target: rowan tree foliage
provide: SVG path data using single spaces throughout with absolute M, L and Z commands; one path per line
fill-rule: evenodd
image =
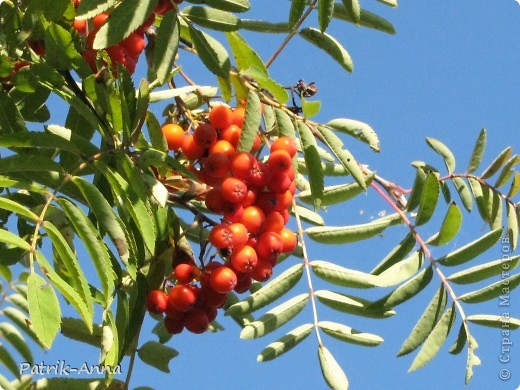
M 292 0 L 284 22 L 248 19 L 253 2 L 246 0 L 34 0 L 18 1 L 6 0 L 0 3 L 0 274 L 2 278 L 0 305 L 0 362 L 10 374 L 0 376 L 1 388 L 129 388 L 135 364 L 147 364 L 168 373 L 168 362 L 182 352 L 175 350 L 175 340 L 186 332 L 222 332 L 218 319 L 229 315 L 241 328 L 240 339 L 266 338 L 266 345 L 257 360 L 266 362 L 298 348 L 298 344 L 314 333 L 319 364 L 325 381 L 332 389 L 346 389 L 348 367 L 340 367 L 327 346 L 327 337 L 367 347 L 378 346 L 384 338 L 345 323 L 321 319 L 320 307 L 376 321 L 398 314 L 399 305 L 414 298 L 430 283 L 439 287 L 426 308 L 417 307 L 417 321 L 410 334 L 404 333 L 400 356 L 415 353 L 409 370 L 423 368 L 449 339 L 452 354 L 466 353 L 466 384 L 480 361 L 473 326 L 517 330 L 520 320 L 489 313 L 466 315 L 466 306 L 495 299 L 519 286 L 520 275 L 514 272 L 520 256 L 475 260 L 503 239 L 515 250 L 520 227 L 518 155 L 507 146 L 488 167 L 480 167 L 486 145 L 486 130 L 479 133 L 470 160 L 456 166 L 455 156 L 442 141 L 428 137 L 427 143 L 445 164 L 413 162 L 417 175 L 410 191 L 372 171 L 348 150 L 354 142 L 368 144 L 367 153 L 380 151 L 378 135 L 367 123 L 336 117 L 323 124 L 312 119 L 331 96 L 316 100 L 317 86 L 302 80 L 273 80 L 268 71 L 291 39 L 302 39 L 325 52 L 349 73 L 354 65 L 340 38 L 328 34 L 328 24 L 335 20 L 394 34 L 392 23 L 360 7 L 358 0 Z M 126 360 L 129 368 L 123 381 L 108 369 L 103 377 L 84 379 L 20 376 L 19 361 L 33 362 L 32 348 L 51 349 L 59 331 L 73 343 L 86 343 L 99 348 L 99 365 L 109 369 Z M 341 246 L 375 237 L 399 224 L 407 228 L 402 240 L 368 273 L 348 266 L 308 257 L 307 243 Z M 364 193 L 384 200 L 394 212 L 369 222 L 329 227 L 323 210 L 345 207 L 352 198 Z M 239 32 L 280 33 L 286 38 L 265 62 Z M 477 213 L 489 229 L 439 256 L 432 256 L 458 237 L 465 213 Z M 197 85 L 182 61 L 194 54 L 214 78 L 214 86 Z M 424 236 L 425 228 L 439 212 L 443 218 L 434 235 Z M 155 321 L 153 335 L 141 332 L 143 321 Z M 364 298 L 366 288 L 381 292 L 376 300 Z M 57 123 L 55 117 L 63 106 L 67 109 L 65 122 Z M 286 334 L 276 341 L 268 335 L 281 327 Z M 65 304 L 73 308 L 76 316 L 61 315 Z M 507 270 L 507 277 L 481 284 Z M 50 98 L 62 100 L 62 107 L 48 104 Z M 163 107 L 162 116 L 154 115 L 153 106 Z M 378 0 L 394 8 L 398 0 Z M 147 68 L 144 77 L 134 75 L 136 69 Z M 469 285 L 469 292 L 459 293 L 459 285 Z M 300 312 L 310 306 L 312 318 Z M 325 289 L 312 288 L 318 279 Z M 305 293 L 295 293 L 297 287 L 305 286 Z

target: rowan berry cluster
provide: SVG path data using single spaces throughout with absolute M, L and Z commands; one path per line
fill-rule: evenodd
M 118 44 L 109 47 L 105 49 L 112 62 L 113 69 L 116 70 L 118 64 L 125 67 L 130 74 L 134 73 L 140 55 L 147 45 L 144 36 L 146 32 L 154 23 L 156 15 L 163 15 L 174 7 L 169 0 L 160 0 L 153 12 L 139 28 Z M 73 26 L 80 35 L 86 36 L 86 49 L 82 54 L 94 73 L 97 71 L 96 61 L 98 50 L 93 48 L 93 43 L 97 33 L 110 16 L 108 13 L 100 13 L 93 18 L 90 23 L 84 19 L 74 19 Z M 74 0 L 74 6 L 77 8 L 81 0 Z M 179 4 L 183 0 L 176 0 L 175 3 Z
M 232 110 L 228 106 L 220 105 L 211 109 L 207 121 L 196 126 L 192 133 L 186 132 L 177 124 L 167 124 L 161 128 L 170 148 L 191 163 L 190 167 L 200 180 L 211 188 L 202 196 L 206 206 L 213 213 L 222 215 L 221 222 L 211 227 L 208 241 L 224 261 L 213 260 L 198 267 L 193 260 L 174 265 L 173 284 L 168 293 L 156 290 L 149 293 L 147 305 L 149 311 L 156 313 L 166 313 L 164 324 L 169 333 L 180 333 L 184 328 L 196 333 L 202 333 L 216 317 L 217 309 L 224 306 L 228 292 L 242 293 L 249 290 L 253 281 L 266 282 L 271 275 L 281 253 L 291 253 L 296 248 L 297 240 L 295 233 L 285 227 L 289 219 L 289 212 L 296 187 L 294 182 L 295 172 L 292 161 L 297 152 L 294 138 L 284 136 L 277 138 L 271 145 L 267 156 L 260 157 L 261 141 L 257 134 L 251 151 L 237 152 L 246 110 L 241 106 Z

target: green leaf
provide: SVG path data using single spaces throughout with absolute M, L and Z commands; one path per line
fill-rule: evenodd
M 408 233 L 400 243 L 385 256 L 380 262 L 370 273 L 376 275 L 380 274 L 389 268 L 398 263 L 407 256 L 410 252 L 415 246 L 416 242 L 415 238 L 412 233 Z
M 119 348 L 119 342 L 117 329 L 112 311 L 109 309 L 105 309 L 103 312 L 103 318 L 102 329 L 100 362 L 105 365 L 113 367 L 119 362 L 118 354 Z
M 502 228 L 498 228 L 487 233 L 483 236 L 461 247 L 438 259 L 438 262 L 446 266 L 453 266 L 462 264 L 470 260 L 483 253 L 490 248 L 493 247 L 501 236 L 502 232 Z
M 304 115 L 305 118 L 310 118 L 316 115 L 320 112 L 321 108 L 321 102 L 319 101 L 310 101 L 306 100 L 302 95 L 300 99 L 302 107 L 302 111 Z
M 170 373 L 170 370 L 168 366 L 170 361 L 177 356 L 178 356 L 178 352 L 172 348 L 155 341 L 148 341 L 138 349 L 138 355 L 142 361 L 151 366 L 161 371 L 166 373 Z
M 499 188 L 505 185 L 514 172 L 514 168 L 520 161 L 520 156 L 516 154 L 515 154 L 506 162 L 496 181 L 494 185 L 495 188 Z
M 319 131 L 323 138 L 323 140 L 332 152 L 338 159 L 340 162 L 362 188 L 366 189 L 365 177 L 362 171 L 354 157 L 349 151 L 343 148 L 343 143 L 333 132 L 328 129 L 323 127 L 319 127 Z
M 241 75 L 245 75 L 255 80 L 255 81 L 259 88 L 265 89 L 271 93 L 274 97 L 277 100 L 281 103 L 286 103 L 289 99 L 289 95 L 285 87 L 279 84 L 263 73 L 263 70 L 259 70 L 255 65 L 254 67 L 241 71 Z
M 36 172 L 38 171 L 63 173 L 63 169 L 61 165 L 47 157 L 35 155 L 11 155 L 0 159 L 0 173 L 23 172 Z
M 160 85 L 162 85 L 166 83 L 170 77 L 172 68 L 178 49 L 180 34 L 180 28 L 176 11 L 171 10 L 162 17 L 161 23 L 157 31 L 157 36 L 155 46 L 153 53 L 153 68 Z
M 101 26 L 96 34 L 93 45 L 93 49 L 102 49 L 119 43 L 140 27 L 150 15 L 157 4 L 158 0 L 126 0 L 114 8 L 106 22 Z
M 230 66 L 230 62 L 228 54 L 225 48 L 214 38 L 190 25 L 189 30 L 190 36 L 197 52 L 204 65 L 214 74 L 224 78 L 229 77 Z
M 380 344 L 384 341 L 380 336 L 374 334 L 362 332 L 356 330 L 345 325 L 333 322 L 327 321 L 321 321 L 317 323 L 319 327 L 327 334 L 339 340 L 354 344 L 370 347 L 378 346 Z
M 503 165 L 509 157 L 512 151 L 512 147 L 506 147 L 495 159 L 484 171 L 480 177 L 482 179 L 486 179 L 492 176 L 498 172 L 498 171 Z
M 310 129 L 304 122 L 298 121 L 296 126 L 298 131 L 301 142 L 305 160 L 307 166 L 311 192 L 315 210 L 319 208 L 321 204 L 321 200 L 323 196 L 324 184 L 324 179 L 321 164 L 321 159 L 317 150 L 317 143 L 313 133 Z
M 364 189 L 357 183 L 350 183 L 348 184 L 343 184 L 325 187 L 324 186 L 321 202 L 321 206 L 327 206 L 345 202 L 364 192 Z M 303 190 L 296 197 L 306 203 L 313 203 L 312 194 L 310 190 Z M 376 174 L 371 175 L 366 177 L 366 187 L 370 184 Z
M 29 311 L 31 326 L 38 338 L 46 348 L 50 348 L 60 328 L 61 313 L 58 300 L 53 288 L 44 278 L 32 272 L 27 279 Z
M 146 127 L 147 127 L 151 143 L 153 148 L 163 152 L 168 152 L 168 147 L 167 142 L 162 132 L 161 127 L 157 119 L 154 114 L 149 110 L 146 115 Z
M 113 242 L 119 255 L 124 263 L 128 264 L 130 254 L 129 249 L 129 245 L 126 238 L 128 233 L 125 233 L 126 228 L 123 222 L 115 213 L 111 206 L 97 187 L 88 181 L 79 177 L 75 177 L 71 180 L 79 188 L 86 200 L 91 210 L 96 217 L 97 221 L 106 232 Z
M 11 371 L 11 373 L 20 378 L 20 371 L 19 367 L 17 363 L 11 355 L 8 350 L 4 348 L 4 347 L 0 342 L 0 363 L 1 363 Z
M 311 27 L 306 27 L 299 31 L 299 35 L 312 44 L 328 53 L 340 66 L 350 73 L 353 71 L 353 63 L 351 57 L 341 44 L 336 39 L 330 35 Z
M 442 283 L 441 286 L 437 291 L 433 298 L 430 302 L 417 323 L 412 330 L 410 334 L 401 347 L 401 348 L 397 355 L 398 357 L 403 356 L 417 349 L 427 338 L 440 319 L 447 303 L 447 293 Z
M 33 358 L 31 350 L 27 344 L 23 336 L 16 327 L 11 324 L 7 322 L 2 322 L 0 325 L 0 334 L 4 340 L 8 341 L 18 352 L 23 358 L 26 362 L 33 363 Z M 19 374 L 19 368 L 15 371 Z
M 519 236 L 519 230 L 520 230 L 518 217 L 516 213 L 516 209 L 512 203 L 507 202 L 507 207 L 508 229 L 508 236 L 512 251 L 514 251 L 517 247 Z
M 481 364 L 481 361 L 475 353 L 475 351 L 478 347 L 478 342 L 474 339 L 472 335 L 468 334 L 468 356 L 467 360 L 466 371 L 465 384 L 467 384 L 473 375 L 473 367 Z
M 487 286 L 476 291 L 471 292 L 461 295 L 457 299 L 466 303 L 478 303 L 486 301 L 500 296 L 507 293 L 508 294 L 517 287 L 520 283 L 520 274 L 515 274 L 515 275 L 505 278 L 497 282 L 491 284 Z
M 81 76 L 86 77 L 91 73 L 89 67 L 82 58 L 80 53 L 76 49 L 71 33 L 60 25 L 51 22 L 45 31 L 45 58 L 48 64 L 56 69 L 56 70 L 63 71 L 71 69 L 76 69 Z
M 467 334 L 466 327 L 468 325 L 464 322 L 462 322 L 456 339 L 452 346 L 450 347 L 449 352 L 451 354 L 456 355 L 462 352 L 467 340 Z
M 519 265 L 520 255 L 516 256 L 500 259 L 476 266 L 460 271 L 447 277 L 447 280 L 459 284 L 468 284 L 477 282 L 502 273 L 508 271 L 515 269 Z
M 0 129 L 2 134 L 5 134 L 21 132 L 26 132 L 28 131 L 25 124 L 25 121 L 12 98 L 6 93 L 2 93 L 0 96 Z
M 464 206 L 469 213 L 472 210 L 473 206 L 473 198 L 471 193 L 469 189 L 464 180 L 460 177 L 454 177 L 452 180 L 454 184 Z
M 380 219 L 364 224 L 345 226 L 334 226 L 314 227 L 308 228 L 304 231 L 312 240 L 326 244 L 338 244 L 354 242 L 370 238 L 379 234 L 385 230 L 391 223 L 391 221 L 387 219 Z
M 182 9 L 182 14 L 186 16 L 191 21 L 194 23 L 204 27 L 219 31 L 236 31 L 240 25 L 240 21 L 234 14 L 216 9 L 207 7 L 193 6 L 189 6 Z
M 292 298 L 270 310 L 263 315 L 258 319 L 246 325 L 241 332 L 240 338 L 245 339 L 253 339 L 261 337 L 279 328 L 298 314 L 305 306 L 310 296 L 308 293 L 304 293 Z
M 439 233 L 435 235 L 433 239 L 429 240 L 428 244 L 437 246 L 446 244 L 449 242 L 456 236 L 459 231 L 462 224 L 462 214 L 459 208 L 456 204 L 452 202 L 449 206 L 441 226 Z
M 246 314 L 257 310 L 273 302 L 278 299 L 293 288 L 300 279 L 303 273 L 303 264 L 299 263 L 291 267 L 245 299 L 229 307 L 226 312 L 226 315 Z
M 81 150 L 76 144 L 57 135 L 40 132 L 24 132 L 22 133 L 18 133 L 4 134 L 0 135 L 0 146 L 4 147 L 39 148 L 60 149 L 65 150 L 79 156 L 86 151 Z
M 347 390 L 349 383 L 347 378 L 345 374 L 342 369 L 328 349 L 324 345 L 319 345 L 318 350 L 318 355 L 323 376 L 325 380 L 331 389 L 336 390 Z
M 427 137 L 426 140 L 427 144 L 437 153 L 442 156 L 449 174 L 453 173 L 455 169 L 455 158 L 453 154 L 449 148 L 444 144 L 440 141 L 436 140 L 437 139 Z
M 27 251 L 31 251 L 31 247 L 29 243 L 28 243 L 17 235 L 14 234 L 6 230 L 0 229 L 0 242 L 3 242 L 17 247 L 23 249 Z
M 277 23 L 269 22 L 261 20 L 249 19 L 241 19 L 240 26 L 240 30 L 246 30 L 264 33 L 290 33 L 291 29 L 288 23 L 282 22 Z
M 244 122 L 237 149 L 237 152 L 250 152 L 253 146 L 254 139 L 258 132 L 261 121 L 261 104 L 260 99 L 257 93 L 251 90 L 248 95 L 245 112 Z
M 433 275 L 433 271 L 431 266 L 429 266 L 412 278 L 382 298 L 374 302 L 371 306 L 372 309 L 389 309 L 401 304 L 415 296 L 429 284 Z
M 257 360 L 259 362 L 263 362 L 272 360 L 278 357 L 287 352 L 293 348 L 307 338 L 311 332 L 313 328 L 313 324 L 304 324 L 294 329 L 280 338 L 276 341 L 270 344 L 258 355 Z
M 76 10 L 76 19 L 90 19 L 99 14 L 106 11 L 110 8 L 115 4 L 116 0 L 82 0 L 79 4 Z
M 115 277 L 107 248 L 100 236 L 99 232 L 85 214 L 71 202 L 61 197 L 58 202 L 65 212 L 69 221 L 85 246 L 93 262 L 100 280 L 105 300 L 104 304 L 108 306 L 110 301 L 110 297 L 114 288 L 114 279 Z
M 420 270 L 424 263 L 424 256 L 423 252 L 418 250 L 413 253 L 405 259 L 401 260 L 389 267 L 378 275 L 379 277 L 381 286 L 392 286 L 403 282 L 414 275 Z
M 378 277 L 373 275 L 367 274 L 360 271 L 350 269 L 342 267 L 333 263 L 319 260 L 315 260 L 310 263 L 314 274 L 320 278 L 334 284 L 346 287 L 361 288 L 371 288 L 379 285 Z
M 259 55 L 245 40 L 238 32 L 227 32 L 226 35 L 228 41 L 235 60 L 235 62 L 239 71 L 254 68 L 262 73 L 266 76 L 268 76 L 268 71 Z
M 470 185 L 471 191 L 476 202 L 478 207 L 479 213 L 484 221 L 490 224 L 492 223 L 494 218 L 499 214 L 497 214 L 498 208 L 498 203 L 494 203 L 495 199 L 493 192 L 486 184 L 479 181 L 469 176 L 468 181 Z
M 61 324 L 61 332 L 64 336 L 76 341 L 91 345 L 97 348 L 101 347 L 102 332 L 102 328 L 100 325 L 96 324 L 90 329 L 86 326 L 84 322 L 76 318 L 67 317 L 63 317 Z
M 36 222 L 40 220 L 39 216 L 35 214 L 28 209 L 24 206 L 10 199 L 6 198 L 0 196 L 0 209 L 11 211 L 21 216 L 27 217 L 29 219 L 34 222 Z
M 507 196 L 509 198 L 511 198 L 515 196 L 520 190 L 520 172 L 514 172 L 514 176 L 509 190 Z
M 318 0 L 318 7 L 317 5 L 318 13 L 318 21 L 320 28 L 321 32 L 324 32 L 327 28 L 332 18 L 334 7 L 334 0 Z
M 421 195 L 415 224 L 418 226 L 422 225 L 429 221 L 433 215 L 439 198 L 440 190 L 440 185 L 437 176 L 433 173 L 428 173 L 424 182 Z
M 328 122 L 327 125 L 338 131 L 345 133 L 369 145 L 374 151 L 379 152 L 380 150 L 380 142 L 378 137 L 376 133 L 372 127 L 365 123 L 356 120 L 350 119 L 346 119 L 343 118 L 339 119 L 335 119 Z
M 235 12 L 244 12 L 250 10 L 250 4 L 249 0 L 204 0 L 204 3 L 214 8 L 226 11 Z
M 487 136 L 486 129 L 483 128 L 480 132 L 473 150 L 468 166 L 466 170 L 467 173 L 471 173 L 475 171 L 479 167 L 483 157 L 486 146 L 487 140 Z
M 317 213 L 306 208 L 302 206 L 296 205 L 297 206 L 293 208 L 292 212 L 294 215 L 298 215 L 301 218 L 315 225 L 321 225 L 319 226 L 325 225 L 325 222 L 321 216 Z
M 480 325 L 494 328 L 505 329 L 510 329 L 515 330 L 520 327 L 520 319 L 516 318 L 511 318 L 508 314 L 504 316 L 496 315 L 471 315 L 466 317 L 466 320 Z
M 317 290 L 314 294 L 321 303 L 333 309 L 343 312 L 370 318 L 386 318 L 395 314 L 396 311 L 377 308 L 372 309 L 372 302 L 360 298 L 325 290 Z
M 359 2 L 359 0 L 342 0 L 344 6 L 354 22 L 359 23 L 361 19 L 361 10 Z
M 398 4 L 397 0 L 376 0 L 384 4 L 396 8 Z
M 303 15 L 304 12 L 307 4 L 306 0 L 292 0 L 289 15 L 289 23 L 288 23 L 290 28 L 294 27 Z
M 369 11 L 362 9 L 360 11 L 360 18 L 359 23 L 354 19 L 351 14 L 343 4 L 336 2 L 334 8 L 333 17 L 342 20 L 358 25 L 369 28 L 384 32 L 390 34 L 394 34 L 396 33 L 395 29 L 391 23 L 387 20 Z
M 409 369 L 409 372 L 414 371 L 421 368 L 434 358 L 446 340 L 448 336 L 456 316 L 456 311 L 451 306 L 442 316 L 424 342 L 424 343 Z

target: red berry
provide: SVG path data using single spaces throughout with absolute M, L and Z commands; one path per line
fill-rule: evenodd
M 159 290 L 150 291 L 147 297 L 146 304 L 147 310 L 152 313 L 159 314 L 163 314 L 166 310 L 168 301 L 168 297 L 163 291 Z

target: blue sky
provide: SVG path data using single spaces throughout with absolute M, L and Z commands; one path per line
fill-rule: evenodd
M 353 118 L 369 123 L 378 132 L 383 152 L 375 155 L 367 146 L 345 139 L 346 145 L 360 161 L 367 163 L 381 175 L 408 188 L 413 184 L 414 170 L 409 164 L 415 160 L 423 160 L 441 169 L 444 163 L 427 146 L 424 140 L 427 136 L 439 139 L 452 149 L 459 161 L 459 172 L 464 170 L 478 133 L 483 126 L 488 129 L 489 143 L 483 165 L 490 162 L 505 146 L 519 147 L 517 134 L 520 121 L 520 52 L 517 45 L 520 32 L 520 6 L 515 0 L 401 1 L 397 9 L 391 9 L 375 1 L 365 0 L 361 6 L 390 20 L 398 32 L 392 36 L 337 21 L 332 22 L 330 32 L 345 45 L 355 63 L 354 74 L 348 74 L 319 50 L 296 37 L 270 68 L 273 78 L 285 85 L 294 84 L 299 78 L 317 83 L 323 107 L 316 120 L 325 122 L 334 118 Z M 309 307 L 277 332 L 255 341 L 239 340 L 239 327 L 220 314 L 219 319 L 226 331 L 196 335 L 184 332 L 168 343 L 181 354 L 170 363 L 171 374 L 163 374 L 138 361 L 134 370 L 132 386 L 202 389 L 325 389 L 318 362 L 316 338 L 312 335 L 292 351 L 272 362 L 256 363 L 256 356 L 267 345 L 298 325 L 312 321 L 312 313 Z M 434 361 L 421 370 L 407 374 L 413 356 L 394 358 L 397 352 L 439 285 L 439 280 L 435 280 L 417 298 L 398 307 L 395 317 L 384 320 L 369 320 L 335 312 L 319 306 L 319 319 L 341 322 L 360 330 L 378 334 L 386 340 L 380 347 L 366 348 L 339 342 L 324 336 L 324 341 L 346 372 L 353 389 L 464 389 L 465 352 L 455 357 L 447 352 L 456 334 L 460 318 L 448 341 Z M 499 363 L 501 338 L 498 330 L 470 325 L 480 347 L 476 352 L 482 361 L 467 389 L 516 389 L 520 384 L 520 368 L 519 335 L 514 333 L 510 364 Z M 334 261 L 346 267 L 370 271 L 406 233 L 406 229 L 400 225 L 386 232 L 383 237 L 340 248 L 309 243 L 310 258 Z M 357 224 L 367 222 L 381 211 L 391 211 L 373 191 L 346 204 L 328 210 L 324 217 L 329 225 Z M 52 351 L 36 356 L 36 361 L 65 359 L 72 364 L 97 361 L 98 352 L 90 347 L 82 347 L 59 336 Z M 433 252 L 437 257 L 477 237 L 485 228 L 477 217 L 465 215 L 463 230 L 453 245 Z M 254 9 L 247 17 L 271 18 L 274 9 L 279 22 L 287 15 L 288 1 L 252 1 Z M 284 36 L 247 33 L 246 37 L 265 59 L 269 58 Z M 497 300 L 478 307 L 466 307 L 470 314 L 502 314 Z M 382 296 L 384 292 L 338 290 L 370 298 Z M 200 84 L 216 83 L 213 78 L 187 71 Z M 497 246 L 481 257 L 482 261 L 499 258 L 502 254 Z M 500 369 L 510 369 L 513 377 L 504 383 L 497 378 Z M 520 317 L 517 294 L 512 296 L 511 316 Z M 153 339 L 150 331 L 153 321 L 148 321 L 142 332 L 142 341 Z M 422 232 L 426 237 L 434 233 L 435 221 Z M 304 279 L 291 296 L 306 290 Z M 298 259 L 288 259 L 282 268 L 295 263 Z

